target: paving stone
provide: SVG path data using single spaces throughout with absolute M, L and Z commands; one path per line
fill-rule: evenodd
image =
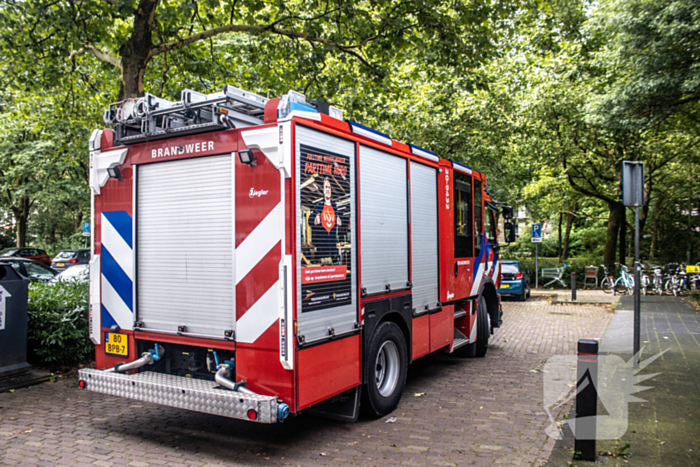
M 40 462 L 68 465 L 129 465 L 133 467 L 148 467 L 157 465 L 198 466 L 284 465 L 379 466 L 393 465 L 430 466 L 540 465 L 549 455 L 554 445 L 542 430 L 550 424 L 542 408 L 543 376 L 529 370 L 542 368 L 547 358 L 553 355 L 575 353 L 577 339 L 602 337 L 612 314 L 606 306 L 592 305 L 552 304 L 549 298 L 541 297 L 522 302 L 503 301 L 504 325 L 492 335 L 487 356 L 481 359 L 463 359 L 443 354 L 424 357 L 410 366 L 405 394 L 397 410 L 391 415 L 397 419 L 394 424 L 385 424 L 387 417 L 377 420 L 361 419 L 353 424 L 315 418 L 304 414 L 278 425 L 261 425 L 145 403 L 79 390 L 76 380 L 65 380 L 1 394 L 0 465 L 35 465 Z M 552 414 L 556 418 L 569 412 L 569 405 Z M 413 395 L 425 392 L 422 398 Z

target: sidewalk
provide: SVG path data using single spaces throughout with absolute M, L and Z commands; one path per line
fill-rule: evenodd
M 659 373 L 657 376 L 639 385 L 650 388 L 634 395 L 647 402 L 631 402 L 628 407 L 629 413 L 627 431 L 619 440 L 598 440 L 596 449 L 599 454 L 596 464 L 575 460 L 574 466 L 683 466 L 700 465 L 700 314 L 689 297 L 648 296 L 642 297 L 641 318 L 641 331 L 642 361 L 666 350 L 664 354 L 642 371 L 639 375 Z M 603 338 L 600 350 L 600 355 L 616 355 L 627 361 L 632 357 L 633 339 L 633 297 L 623 296 Z M 558 442 L 547 465 L 552 466 L 569 465 L 573 456 L 573 437 Z M 611 456 L 621 452 L 627 444 L 629 456 Z M 598 414 L 603 414 L 602 409 L 599 403 Z

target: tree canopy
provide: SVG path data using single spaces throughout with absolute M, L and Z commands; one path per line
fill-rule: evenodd
M 700 260 L 700 200 L 698 196 L 700 69 L 700 8 L 692 0 L 575 0 L 455 2 L 383 0 L 368 2 L 297 0 L 284 2 L 272 0 L 42 0 L 23 2 L 13 0 L 0 3 L 0 46 L 2 90 L 0 94 L 0 185 L 4 224 L 11 227 L 16 243 L 32 242 L 57 248 L 81 241 L 78 229 L 89 213 L 86 142 L 91 129 L 102 126 L 101 115 L 108 103 L 149 93 L 176 100 L 184 87 L 210 93 L 227 84 L 275 97 L 294 89 L 342 108 L 350 118 L 485 172 L 491 196 L 528 209 L 532 219 L 553 224 L 557 255 L 563 260 L 571 254 L 601 255 L 607 263 L 626 260 L 627 240 L 633 228 L 631 213 L 621 203 L 621 161 L 645 161 L 647 205 L 641 211 L 642 250 L 648 258 L 691 261 Z

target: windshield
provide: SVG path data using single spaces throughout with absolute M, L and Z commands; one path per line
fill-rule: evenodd
M 510 263 L 510 264 L 505 263 L 501 263 L 501 272 L 507 274 L 515 274 L 519 272 L 518 266 L 515 264 Z
M 38 263 L 30 262 L 25 262 L 24 265 L 28 275 L 32 279 L 36 279 L 45 280 L 52 279 L 55 274 L 51 269 Z
M 78 253 L 75 251 L 62 251 L 58 253 L 54 259 L 55 261 L 71 259 L 75 257 Z
M 8 248 L 1 251 L 0 252 L 0 256 L 12 256 L 20 249 L 16 248 Z

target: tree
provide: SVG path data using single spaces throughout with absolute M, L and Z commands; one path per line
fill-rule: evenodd
M 674 114 L 684 113 L 697 123 L 698 103 L 700 99 L 700 7 L 695 0 L 603 0 L 594 12 L 590 24 L 592 33 L 605 39 L 605 44 L 597 54 L 598 63 L 609 71 L 608 77 L 592 102 L 595 118 L 604 120 L 609 127 L 625 127 L 648 128 Z
M 219 0 L 171 2 L 164 0 L 89 0 L 78 2 L 67 0 L 38 0 L 30 2 L 6 2 L 0 17 L 1 40 L 6 56 L 15 55 L 14 79 L 25 83 L 38 77 L 47 82 L 67 69 L 76 67 L 81 56 L 89 55 L 118 72 L 120 80 L 119 98 L 132 98 L 144 95 L 146 79 L 158 74 L 167 75 L 170 69 L 177 67 L 179 73 L 190 71 L 201 75 L 202 68 L 214 68 L 207 58 L 215 55 L 216 40 L 226 35 L 245 35 L 254 39 L 262 52 L 255 60 L 299 60 L 302 66 L 311 67 L 329 55 L 342 56 L 360 63 L 362 69 L 381 77 L 387 72 L 385 65 L 409 49 L 424 60 L 467 67 L 480 63 L 493 50 L 493 39 L 499 32 L 495 22 L 513 7 L 497 2 L 484 3 L 458 2 L 446 4 L 437 0 L 380 0 L 370 4 L 343 0 L 302 0 L 285 2 L 269 0 L 250 0 L 223 2 Z M 32 61 L 41 61 L 41 67 L 32 67 Z M 159 64 L 160 71 L 152 70 L 151 64 Z

